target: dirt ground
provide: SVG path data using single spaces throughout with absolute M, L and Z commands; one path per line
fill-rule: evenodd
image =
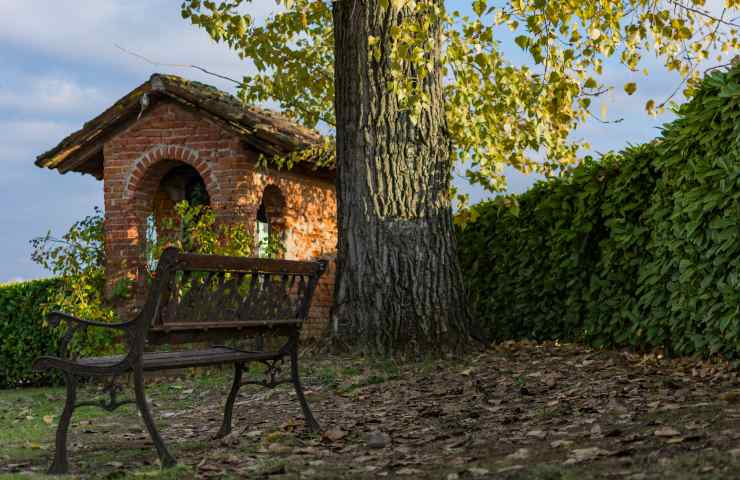
M 85 408 L 76 413 L 70 436 L 73 474 L 85 478 L 210 478 L 335 479 L 345 478 L 474 479 L 740 479 L 740 372 L 730 364 L 610 351 L 594 351 L 575 345 L 508 343 L 464 358 L 400 364 L 349 357 L 304 356 L 303 366 L 307 397 L 324 430 L 320 435 L 306 432 L 294 393 L 287 386 L 268 391 L 252 385 L 243 389 L 235 407 L 234 433 L 222 441 L 210 439 L 220 426 L 223 402 L 231 380 L 228 369 L 155 379 L 147 386 L 161 432 L 181 466 L 160 473 L 152 445 L 134 408 L 128 406 L 112 414 Z M 63 401 L 62 389 L 29 389 L 0 392 L 0 473 L 2 478 L 30 478 L 44 472 L 52 454 L 54 429 Z M 82 396 L 96 393 L 91 385 Z

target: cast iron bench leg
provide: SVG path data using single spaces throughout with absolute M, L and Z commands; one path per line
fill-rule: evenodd
M 232 426 L 232 416 L 233 408 L 237 395 L 242 383 L 242 375 L 244 367 L 244 363 L 240 362 L 236 362 L 234 366 L 234 376 L 233 383 L 226 402 L 223 420 L 221 427 L 219 431 L 214 438 L 223 438 L 231 432 Z
M 296 395 L 301 405 L 306 425 L 308 429 L 314 432 L 319 432 L 321 429 L 319 424 L 314 417 L 306 400 L 304 395 L 302 386 L 300 382 L 298 364 L 298 342 L 296 338 L 290 350 L 291 364 L 291 381 L 295 387 Z
M 162 468 L 167 468 L 175 466 L 176 462 L 165 446 L 164 442 L 157 430 L 146 400 L 144 385 L 143 371 L 141 366 L 134 367 L 134 384 L 135 388 L 136 402 L 151 438 L 156 447 Z
M 54 460 L 48 470 L 48 474 L 53 475 L 61 475 L 69 473 L 69 468 L 67 446 L 67 434 L 71 418 L 75 409 L 77 381 L 76 377 L 69 373 L 64 373 L 66 388 L 66 400 L 64 409 L 59 421 L 56 434 L 55 451 Z

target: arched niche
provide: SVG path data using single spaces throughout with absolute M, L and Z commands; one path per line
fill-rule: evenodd
M 284 256 L 284 247 L 287 235 L 285 216 L 285 198 L 279 187 L 271 184 L 266 187 L 263 192 L 260 204 L 257 211 L 256 220 L 255 242 L 257 247 L 257 255 L 261 257 L 274 256 L 280 257 Z

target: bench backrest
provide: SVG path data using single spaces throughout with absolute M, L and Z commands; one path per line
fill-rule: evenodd
M 146 337 L 149 343 L 160 344 L 222 339 L 252 335 L 267 331 L 279 334 L 295 332 L 307 317 L 312 297 L 318 281 L 327 266 L 325 262 L 315 262 L 205 255 L 182 253 L 173 248 L 165 250 L 161 258 L 145 309 L 150 311 Z

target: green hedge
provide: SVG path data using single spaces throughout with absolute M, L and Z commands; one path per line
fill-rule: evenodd
M 0 286 L 0 388 L 7 388 L 25 385 L 38 385 L 51 383 L 56 379 L 44 374 L 31 371 L 31 365 L 34 359 L 43 354 L 52 354 L 58 350 L 60 333 L 43 325 L 45 308 L 59 285 L 58 279 L 46 279 Z
M 7 388 L 48 385 L 61 383 L 62 377 L 54 372 L 33 372 L 31 367 L 34 360 L 43 355 L 58 355 L 61 338 L 67 328 L 67 324 L 63 322 L 56 328 L 49 326 L 45 321 L 47 312 L 57 309 L 60 296 L 66 295 L 65 284 L 70 285 L 74 280 L 63 281 L 60 277 L 5 285 L 0 285 L 0 389 Z M 97 328 L 89 328 L 76 334 L 69 345 L 69 354 L 73 356 L 88 356 L 105 355 L 121 353 L 123 348 L 122 338 L 119 331 Z M 92 318 L 92 320 L 108 321 L 104 318 Z
M 598 346 L 627 346 L 638 349 L 664 348 L 670 354 L 723 354 L 736 358 L 740 352 L 740 134 L 740 71 L 736 69 L 707 76 L 694 99 L 679 108 L 677 120 L 665 126 L 658 140 L 595 160 L 587 159 L 569 175 L 539 183 L 517 198 L 517 210 L 498 199 L 472 207 L 472 221 L 459 231 L 459 249 L 463 271 L 483 329 L 495 339 L 521 338 L 579 340 Z

